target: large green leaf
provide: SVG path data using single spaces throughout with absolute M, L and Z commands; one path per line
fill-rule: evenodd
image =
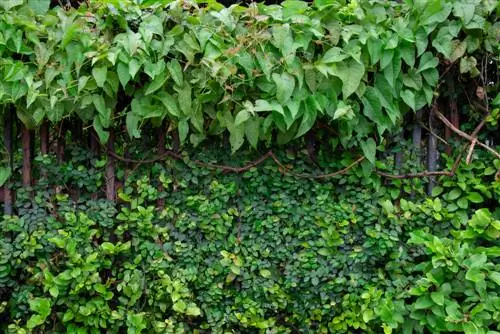
M 239 125 L 241 126 L 233 126 L 229 128 L 230 136 L 229 140 L 230 142 L 232 152 L 236 152 L 242 145 L 244 142 L 245 129 L 244 125 Z
M 364 155 L 370 163 L 374 164 L 376 159 L 376 144 L 374 140 L 375 139 L 369 138 L 365 141 L 362 141 L 360 145 L 363 151 Z
M 1 167 L 0 165 L 0 187 L 4 185 L 9 178 L 11 174 L 11 169 L 8 167 Z
M 167 110 L 172 116 L 179 117 L 181 114 L 176 99 L 171 95 L 165 92 L 159 92 L 153 97 L 156 99 L 160 100 Z
M 131 111 L 127 113 L 126 118 L 126 125 L 127 131 L 130 137 L 133 138 L 140 138 L 139 122 L 140 122 L 142 118 L 135 113 Z
M 180 87 L 183 85 L 183 74 L 182 69 L 179 62 L 175 59 L 167 63 L 167 68 L 175 83 Z
M 303 135 L 309 131 L 313 126 L 316 120 L 317 114 L 316 108 L 312 107 L 312 103 L 306 103 L 306 109 L 302 117 L 302 120 L 295 136 L 295 138 L 297 138 Z
M 178 124 L 179 139 L 181 144 L 185 143 L 185 141 L 189 132 L 189 126 L 187 120 L 181 120 Z
M 24 2 L 24 0 L 3 0 L 0 4 L 3 8 L 7 11 L 17 6 L 19 6 L 23 4 Z
M 38 15 L 45 15 L 49 9 L 50 3 L 51 0 L 28 0 L 28 6 Z M 8 0 L 3 0 L 6 1 L 10 1 Z
M 365 69 L 363 64 L 358 62 L 354 58 L 346 61 L 336 64 L 335 63 L 336 67 L 333 71 L 334 75 L 340 78 L 342 82 L 342 91 L 344 99 L 347 98 L 354 93 L 357 89 L 365 73 Z
M 272 29 L 273 43 L 282 53 L 285 56 L 289 55 L 293 50 L 293 38 L 291 30 L 289 24 L 284 24 L 282 25 L 275 25 Z
M 402 91 L 401 91 L 400 95 L 402 99 L 405 103 L 406 104 L 415 111 L 416 111 L 416 107 L 415 94 L 410 90 L 404 90 Z
M 165 72 L 162 72 L 160 75 L 156 76 L 154 80 L 151 82 L 149 84 L 146 89 L 145 95 L 149 95 L 155 92 L 161 88 L 162 88 L 165 82 L 168 78 Z
M 121 62 L 117 65 L 116 69 L 119 80 L 123 87 L 125 87 L 129 81 L 130 81 L 131 77 L 129 70 L 129 66 L 128 65 Z
M 108 71 L 106 66 L 99 66 L 97 67 L 93 67 L 92 70 L 92 74 L 95 80 L 98 87 L 103 87 L 107 77 L 107 71 Z
M 245 134 L 248 141 L 253 148 L 257 148 L 259 138 L 260 124 L 260 119 L 258 118 L 252 118 L 245 122 Z
M 418 72 L 421 72 L 428 69 L 435 68 L 439 65 L 439 60 L 429 52 L 425 52 L 420 58 L 419 63 Z
M 326 64 L 331 63 L 336 63 L 341 61 L 347 58 L 348 56 L 341 48 L 337 47 L 333 47 L 326 51 L 321 60 L 322 62 Z
M 274 73 L 272 76 L 274 82 L 275 82 L 277 89 L 276 98 L 281 105 L 286 104 L 292 95 L 295 87 L 295 81 L 294 77 L 287 73 L 278 74 Z
M 369 119 L 373 121 L 381 127 L 385 128 L 386 121 L 386 117 L 382 112 L 382 105 L 380 101 L 379 95 L 378 95 L 376 90 L 372 87 L 367 87 L 365 93 L 361 99 L 363 104 L 363 112 Z

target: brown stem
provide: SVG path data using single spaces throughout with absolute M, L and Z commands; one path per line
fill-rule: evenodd
M 96 158 L 97 157 L 100 155 L 100 143 L 96 133 L 94 129 L 90 129 L 89 132 L 90 149 Z
M 45 121 L 41 124 L 39 132 L 40 136 L 40 151 L 42 155 L 45 155 L 49 153 L 49 126 L 47 121 Z M 41 177 L 42 179 L 46 179 L 48 178 L 48 174 L 46 169 L 42 167 L 41 173 Z
M 56 143 L 56 157 L 57 161 L 60 165 L 64 160 L 65 139 L 66 135 L 65 132 L 66 128 L 63 120 L 59 125 L 59 132 L 57 136 Z
M 47 121 L 45 121 L 41 124 L 40 129 L 40 144 L 41 154 L 44 155 L 48 154 L 49 150 L 49 126 Z
M 486 113 L 483 117 L 481 121 L 476 127 L 471 134 L 471 135 L 474 139 L 471 143 L 468 154 L 466 160 L 466 164 L 470 164 L 472 156 L 475 146 L 477 142 L 477 136 L 480 131 L 484 126 L 486 123 L 487 118 L 491 115 L 488 109 L 483 107 Z
M 166 134 L 166 130 L 165 125 L 166 124 L 162 123 L 162 126 L 159 127 L 157 131 L 158 139 L 158 151 L 159 155 L 164 155 L 166 152 L 165 144 Z M 159 196 L 157 200 L 157 206 L 158 210 L 162 211 L 165 207 L 165 200 L 163 196 L 164 189 L 163 185 L 160 181 L 157 188 L 157 189 Z
M 400 175 L 389 174 L 384 172 L 378 171 L 376 173 L 381 176 L 392 179 L 403 179 L 422 178 L 438 176 L 447 176 L 452 177 L 454 176 L 459 165 L 462 157 L 464 146 L 459 155 L 456 159 L 450 171 L 427 171 L 416 173 Z
M 116 197 L 116 187 L 115 164 L 115 159 L 112 154 L 108 153 L 106 169 L 105 173 L 106 181 L 106 198 L 110 201 L 115 201 Z M 108 152 L 114 152 L 114 135 L 111 131 L 107 144 Z
M 457 128 L 441 113 L 436 109 L 435 108 L 434 112 L 437 117 L 448 127 L 454 132 L 463 138 L 466 139 L 472 143 L 475 141 L 476 144 L 482 147 L 491 153 L 497 158 L 500 159 L 500 154 L 490 147 L 468 134 L 462 131 Z
M 346 167 L 342 169 L 335 172 L 317 175 L 298 173 L 293 172 L 288 168 L 283 165 L 277 158 L 274 154 L 271 154 L 271 157 L 273 160 L 284 172 L 292 175 L 299 178 L 317 179 L 321 179 L 333 177 L 344 174 L 365 159 L 365 158 L 366 157 L 362 156 L 357 159 L 352 163 Z
M 437 146 L 437 142 L 436 137 L 429 133 L 428 137 L 427 160 L 427 167 L 430 174 L 429 177 L 429 181 L 427 187 L 427 191 L 429 195 L 431 194 L 433 189 L 435 185 L 435 177 L 431 174 L 436 171 L 438 155 Z M 432 112 L 429 116 L 429 127 L 432 131 L 433 125 L 433 117 Z
M 344 174 L 349 170 L 364 160 L 364 156 L 360 157 L 350 165 L 338 171 L 331 173 L 317 175 L 296 173 L 283 165 L 277 158 L 271 150 L 258 159 L 253 161 L 242 167 L 236 167 L 206 163 L 198 160 L 189 160 L 198 166 L 213 169 L 218 169 L 226 172 L 241 173 L 250 170 L 250 169 L 259 165 L 270 158 L 281 168 L 284 173 L 287 173 L 299 178 L 320 179 L 332 177 Z M 168 157 L 178 160 L 184 161 L 183 156 L 172 151 L 168 150 L 163 154 L 151 159 L 143 160 L 137 160 L 129 159 L 119 156 L 113 151 L 108 150 L 108 154 L 121 161 L 138 164 L 151 163 L 162 160 Z
M 13 129 L 14 121 L 13 123 L 14 109 L 8 109 L 5 116 L 4 121 L 4 127 L 3 132 L 4 142 L 6 149 L 8 157 L 8 164 L 11 170 L 13 169 Z M 11 182 L 7 181 L 3 188 L 4 214 L 7 215 L 13 215 L 13 191 L 10 187 L 10 183 Z
M 24 124 L 22 127 L 22 148 L 23 154 L 22 177 L 22 183 L 24 187 L 29 188 L 32 186 L 32 169 L 31 162 L 32 164 L 31 147 L 31 132 Z

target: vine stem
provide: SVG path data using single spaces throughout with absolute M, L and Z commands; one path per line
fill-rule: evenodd
M 197 160 L 189 160 L 200 167 L 212 169 L 218 169 L 226 172 L 241 173 L 249 170 L 261 164 L 270 158 L 281 168 L 284 172 L 299 178 L 320 179 L 332 177 L 344 174 L 365 159 L 363 155 L 346 167 L 335 172 L 325 174 L 313 175 L 315 174 L 296 173 L 282 164 L 272 151 L 269 151 L 259 158 L 241 167 L 235 167 L 231 166 L 207 163 Z M 116 159 L 123 162 L 139 164 L 152 163 L 163 160 L 168 157 L 178 160 L 184 160 L 182 155 L 171 151 L 167 151 L 151 159 L 141 160 L 136 160 L 123 157 L 108 149 L 108 153 Z
M 467 147 L 463 145 L 462 151 L 461 149 L 459 156 L 455 160 L 453 165 L 450 171 L 426 171 L 417 173 L 407 174 L 398 175 L 385 173 L 386 172 L 377 171 L 377 174 L 384 177 L 392 179 L 404 179 L 423 178 L 437 176 L 445 176 L 452 177 L 454 176 L 459 165 L 465 148 Z
M 471 142 L 472 145 L 474 143 L 482 147 L 491 153 L 499 159 L 500 159 L 500 154 L 495 150 L 487 145 L 481 142 L 474 137 L 476 136 L 472 136 L 464 132 L 457 128 L 440 112 L 439 112 L 435 107 L 433 111 L 437 117 L 449 128 L 454 132 L 463 138 L 466 139 Z

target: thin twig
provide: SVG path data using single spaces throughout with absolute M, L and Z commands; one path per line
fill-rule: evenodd
M 486 106 L 484 107 L 477 103 L 473 105 L 482 110 L 486 113 L 481 121 L 474 130 L 471 135 L 474 139 L 471 143 L 468 154 L 466 160 L 466 164 L 470 164 L 472 156 L 473 151 L 477 142 L 477 136 L 479 132 L 485 124 L 487 119 L 490 115 L 488 98 L 487 93 L 487 57 L 482 59 L 481 78 L 485 95 L 484 98 Z M 485 62 L 486 66 L 483 64 Z
M 460 136 L 468 140 L 472 143 L 475 141 L 477 145 L 481 146 L 482 147 L 487 150 L 499 159 L 500 159 L 500 154 L 497 152 L 492 148 L 485 144 L 468 134 L 455 127 L 442 113 L 437 110 L 435 107 L 433 111 L 439 119 L 449 128 L 454 132 Z
M 419 122 L 419 125 L 425 129 L 432 135 L 436 138 L 440 140 L 442 142 L 447 145 L 449 145 L 449 144 L 445 139 L 441 137 L 437 134 L 431 129 L 424 124 L 423 122 Z
M 464 145 L 458 156 L 455 160 L 450 171 L 427 171 L 416 173 L 398 175 L 396 174 L 389 174 L 381 171 L 377 171 L 377 174 L 384 177 L 394 179 L 405 179 L 422 178 L 436 176 L 447 176 L 452 177 L 454 176 L 459 165 L 462 157 L 463 152 L 466 146 Z
M 392 179 L 403 179 L 422 178 L 436 176 L 455 176 L 453 175 L 455 174 L 450 171 L 426 171 L 417 173 L 407 174 L 398 175 L 396 174 L 389 174 L 384 172 L 378 171 L 377 170 L 377 174 L 384 177 Z
M 343 169 L 331 173 L 316 175 L 312 174 L 296 173 L 283 165 L 272 151 L 269 151 L 259 158 L 241 167 L 237 167 L 207 163 L 197 160 L 189 160 L 198 166 L 210 169 L 218 169 L 225 172 L 240 173 L 247 171 L 261 164 L 269 158 L 270 158 L 284 171 L 289 174 L 299 178 L 320 179 L 332 177 L 344 174 L 349 170 L 361 162 L 366 157 L 362 156 L 355 161 Z M 183 156 L 172 151 L 168 151 L 151 159 L 137 160 L 126 158 L 119 155 L 112 151 L 108 151 L 108 153 L 115 158 L 123 162 L 138 164 L 144 164 L 157 162 L 163 160 L 168 157 L 178 160 L 183 160 Z
M 335 172 L 325 174 L 321 174 L 317 175 L 312 174 L 296 173 L 292 171 L 281 163 L 274 154 L 271 157 L 277 165 L 287 173 L 299 178 L 317 179 L 321 179 L 328 178 L 344 174 L 358 164 L 366 158 L 363 156 L 360 157 L 352 163 L 346 167 L 342 169 Z

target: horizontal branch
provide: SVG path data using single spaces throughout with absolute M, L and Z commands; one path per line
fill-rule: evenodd
M 317 175 L 301 173 L 296 173 L 283 165 L 272 151 L 269 151 L 259 158 L 241 167 L 236 167 L 225 165 L 214 164 L 203 162 L 204 161 L 190 159 L 190 161 L 198 166 L 214 170 L 221 170 L 224 172 L 240 173 L 245 172 L 261 164 L 270 158 L 286 173 L 299 178 L 318 179 L 322 179 L 336 176 L 344 174 L 362 161 L 366 157 L 362 156 L 346 167 L 335 172 Z M 123 157 L 119 155 L 114 151 L 108 150 L 109 154 L 116 159 L 126 163 L 143 164 L 158 162 L 168 157 L 178 160 L 183 160 L 182 155 L 169 150 L 162 154 L 150 159 L 138 160 Z
M 434 112 L 437 117 L 449 128 L 454 132 L 463 138 L 468 139 L 471 143 L 475 143 L 480 146 L 487 150 L 499 159 L 500 159 L 500 154 L 494 150 L 494 149 L 483 143 L 478 140 L 477 139 L 455 127 L 444 115 L 435 108 L 434 107 Z
M 273 155 L 272 158 L 277 165 L 287 173 L 299 178 L 317 179 L 321 179 L 333 177 L 344 174 L 358 164 L 366 158 L 363 156 L 360 157 L 352 163 L 346 167 L 342 169 L 335 172 L 323 174 L 315 175 L 314 174 L 296 173 L 292 171 L 281 163 L 276 157 L 277 156 Z
M 417 173 L 407 174 L 403 174 L 399 175 L 395 174 L 389 174 L 384 172 L 378 171 L 377 170 L 377 174 L 386 178 L 395 179 L 406 179 L 419 178 L 423 178 L 435 176 L 454 176 L 455 173 L 450 171 L 426 171 Z

